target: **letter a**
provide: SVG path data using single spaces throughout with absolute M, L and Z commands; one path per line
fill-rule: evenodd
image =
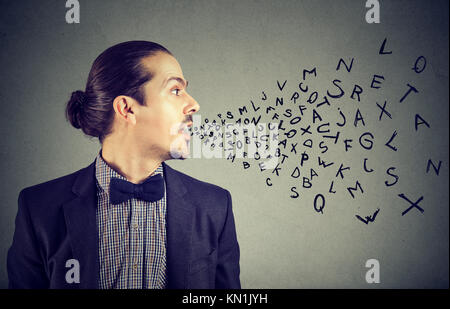
M 65 18 L 67 23 L 71 24 L 74 23 L 80 23 L 80 5 L 78 0 L 67 0 L 65 6 L 66 8 L 70 8 L 66 13 Z
M 365 280 L 366 278 L 366 282 L 370 284 L 375 283 L 380 283 L 380 270 L 379 261 L 376 259 L 368 259 L 365 264 L 366 268 L 370 268 L 366 273 Z
M 366 3 L 366 8 L 370 8 L 366 13 L 366 14 L 365 18 L 367 23 L 371 24 L 372 23 L 380 23 L 380 5 L 378 0 L 367 0 Z
M 80 268 L 79 261 L 75 259 L 70 259 L 66 261 L 66 263 L 65 267 L 67 268 L 71 267 L 66 273 L 65 278 L 67 283 L 71 284 L 74 283 L 80 283 Z

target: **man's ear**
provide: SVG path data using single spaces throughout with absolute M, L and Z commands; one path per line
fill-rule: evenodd
M 136 123 L 136 119 L 134 111 L 137 101 L 132 98 L 128 96 L 120 95 L 115 98 L 113 102 L 113 107 L 116 115 L 119 119 L 130 123 L 131 124 L 135 125 Z

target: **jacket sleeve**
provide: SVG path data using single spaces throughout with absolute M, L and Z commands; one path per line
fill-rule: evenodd
M 216 273 L 215 289 L 241 289 L 239 274 L 240 276 L 240 267 L 239 265 L 240 251 L 237 239 L 234 218 L 232 210 L 232 201 L 230 193 L 226 190 L 227 200 L 227 212 L 224 226 L 219 237 L 218 256 L 218 261 Z
M 15 230 L 12 245 L 8 251 L 7 262 L 7 269 L 9 280 L 9 289 L 39 289 L 48 288 L 49 284 L 41 256 L 39 252 L 37 240 L 34 231 L 32 221 L 26 203 L 25 194 L 26 190 L 22 190 L 19 195 L 18 202 L 18 211 L 15 223 Z

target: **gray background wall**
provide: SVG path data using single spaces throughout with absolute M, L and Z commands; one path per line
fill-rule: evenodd
M 283 164 L 278 177 L 271 171 L 260 172 L 252 159 L 248 169 L 243 168 L 243 158 L 232 163 L 224 159 L 192 159 L 182 162 L 171 160 L 169 165 L 200 179 L 219 185 L 231 191 L 241 251 L 241 279 L 243 288 L 448 288 L 449 277 L 448 112 L 448 1 L 381 1 L 381 24 L 365 23 L 365 1 L 198 1 L 81 1 L 81 24 L 66 24 L 65 19 L 65 1 L 1 1 L 0 9 L 0 96 L 1 106 L 0 172 L 1 182 L 0 287 L 7 287 L 6 254 L 12 240 L 18 193 L 22 188 L 70 173 L 89 164 L 98 152 L 99 143 L 85 137 L 65 121 L 64 108 L 71 92 L 83 88 L 92 62 L 101 51 L 118 42 L 139 39 L 159 42 L 172 51 L 181 64 L 192 95 L 201 104 L 201 118 L 215 119 L 218 113 L 233 112 L 236 116 L 239 107 L 248 106 L 248 116 L 257 115 L 251 110 L 250 100 L 260 107 L 275 106 L 276 97 L 284 97 L 284 105 L 275 107 L 280 115 L 288 108 L 299 110 L 296 105 L 303 104 L 309 108 L 297 129 L 312 124 L 312 107 L 303 95 L 296 104 L 289 100 L 302 78 L 302 70 L 317 67 L 317 77 L 308 79 L 308 85 L 323 97 L 328 89 L 336 93 L 331 80 L 341 79 L 345 97 L 317 109 L 335 134 L 338 108 L 346 114 L 348 123 L 341 130 L 342 138 L 336 145 L 327 139 L 329 151 L 323 155 L 317 145 L 323 138 L 313 131 L 313 149 L 298 146 L 299 153 L 306 150 L 311 159 L 301 170 L 302 176 L 308 176 L 312 167 L 319 176 L 312 179 L 312 188 L 303 188 L 301 180 L 291 177 L 292 170 L 299 165 L 300 154 L 292 154 Z M 372 257 L 380 262 L 380 284 L 367 284 L 365 261 Z M 366 150 L 359 146 L 358 139 L 364 131 L 374 134 L 374 149 Z M 324 195 L 327 202 L 322 214 L 314 210 L 313 200 L 318 192 Z M 414 209 L 401 216 L 410 204 L 399 196 L 402 192 L 413 202 L 424 196 L 419 205 L 425 212 Z M 420 75 L 411 70 L 420 55 L 427 59 L 427 67 Z M 340 58 L 354 61 L 351 72 L 335 69 Z M 392 119 L 384 115 L 380 122 L 377 104 L 386 100 Z M 380 89 L 370 89 L 373 74 L 383 75 L 385 79 Z M 360 102 L 349 98 L 355 83 L 364 89 Z M 392 165 L 399 180 L 394 186 L 388 187 L 383 183 L 394 179 L 385 172 Z M 354 185 L 358 179 L 365 193 L 356 192 L 353 199 L 346 188 Z M 420 91 L 409 95 L 403 103 L 398 102 L 407 89 L 408 82 Z M 427 174 L 426 169 L 429 158 L 435 163 L 442 161 L 438 176 L 432 168 Z M 340 163 L 351 167 L 343 179 L 335 176 Z M 399 150 L 394 151 L 384 145 L 395 130 L 398 134 L 393 143 Z M 354 116 L 359 108 L 366 125 L 353 126 Z M 365 224 L 354 216 L 371 216 L 379 208 L 375 221 Z M 336 163 L 326 169 L 317 165 L 317 156 Z M 431 126 L 421 125 L 415 131 L 414 120 L 417 113 Z M 378 51 L 385 37 L 389 55 L 379 55 Z M 366 173 L 361 166 L 365 157 L 374 173 Z M 352 148 L 346 153 L 343 138 L 353 139 Z M 294 139 L 301 145 L 306 138 L 299 133 Z M 269 122 L 274 111 L 262 117 L 262 122 Z M 294 185 L 299 198 L 290 198 Z M 278 89 L 277 80 L 286 85 L 282 92 Z M 268 101 L 261 101 L 262 91 L 266 93 Z M 266 177 L 271 177 L 272 187 L 266 185 Z M 335 194 L 328 191 L 333 180 Z

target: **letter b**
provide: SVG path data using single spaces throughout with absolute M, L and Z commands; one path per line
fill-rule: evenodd
M 303 188 L 310 188 L 312 187 L 312 183 L 309 181 L 311 180 L 306 177 L 303 177 Z

